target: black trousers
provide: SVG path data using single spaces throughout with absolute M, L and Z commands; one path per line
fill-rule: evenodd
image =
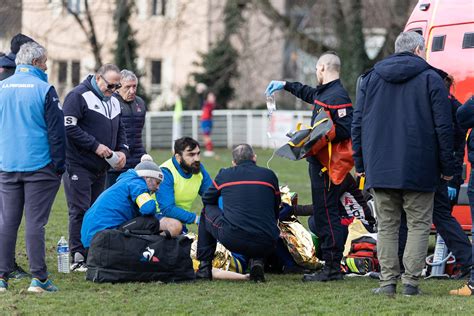
M 447 185 L 446 181 L 442 180 L 438 186 L 434 196 L 433 221 L 437 231 L 441 236 L 445 242 L 448 248 L 456 258 L 457 263 L 464 266 L 470 266 L 472 263 L 472 258 L 471 243 L 468 237 L 458 222 L 452 215 L 452 208 L 454 204 L 449 198 L 447 190 Z M 407 232 L 406 215 L 403 213 L 401 223 L 399 239 L 399 257 L 402 258 L 407 238 Z M 459 186 L 457 190 L 459 193 Z
M 220 208 L 215 205 L 206 205 L 202 212 L 198 230 L 197 259 L 200 261 L 212 261 L 214 257 L 217 241 L 221 242 L 226 248 L 232 252 L 238 253 L 250 258 L 264 258 L 274 251 L 276 246 L 276 241 L 268 237 L 253 235 L 238 228 L 230 224 L 225 218 Z
M 348 230 L 341 223 L 339 208 L 338 207 L 341 194 L 340 185 L 336 185 L 331 182 L 326 172 L 321 172 L 321 166 L 313 163 L 309 163 L 309 174 L 311 182 L 311 187 L 314 216 L 314 225 L 312 225 L 312 231 L 319 237 L 322 257 L 328 266 L 339 267 L 343 252 L 346 235 L 345 231 Z
M 85 256 L 86 253 L 81 241 L 81 229 L 84 215 L 98 197 L 104 190 L 106 176 L 106 172 L 98 173 L 94 173 L 80 166 L 68 166 L 67 172 L 63 175 L 64 187 L 69 213 L 69 242 L 70 252 L 73 257 L 76 252 L 78 252 Z

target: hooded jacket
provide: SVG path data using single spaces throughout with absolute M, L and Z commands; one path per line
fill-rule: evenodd
M 79 165 L 94 173 L 101 173 L 106 171 L 110 165 L 102 158 L 96 155 L 95 151 L 100 143 L 115 151 L 121 151 L 128 155 L 128 148 L 125 130 L 121 121 L 121 111 L 119 101 L 113 96 L 107 101 L 97 93 L 91 84 L 92 75 L 90 75 L 66 96 L 63 107 L 67 139 L 67 146 L 66 155 L 67 165 Z
M 364 75 L 361 81 L 352 126 L 352 139 L 356 172 L 366 172 L 366 188 L 402 189 L 426 192 L 434 192 L 441 175 L 453 176 L 453 127 L 451 108 L 447 90 L 440 75 L 423 59 L 411 53 L 404 52 L 390 56 L 376 64 L 374 68 Z
M 456 114 L 457 120 L 461 128 L 467 129 L 474 128 L 474 96 L 471 96 L 463 105 L 459 107 Z M 467 139 L 468 160 L 472 165 L 474 162 L 474 136 L 472 130 L 471 130 Z

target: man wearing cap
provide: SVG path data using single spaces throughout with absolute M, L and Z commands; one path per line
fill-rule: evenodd
M 116 183 L 101 194 L 89 210 L 85 214 L 81 230 L 81 241 L 85 248 L 89 248 L 91 242 L 93 238 L 97 233 L 106 229 L 114 229 L 129 220 L 139 216 L 152 215 L 156 213 L 156 203 L 151 196 L 158 188 L 163 179 L 163 173 L 156 163 L 154 163 L 149 155 L 144 155 L 141 162 L 133 169 L 130 169 L 119 176 Z M 150 220 L 156 220 L 155 216 L 149 216 Z

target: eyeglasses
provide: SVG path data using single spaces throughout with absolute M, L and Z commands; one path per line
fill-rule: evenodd
M 114 91 L 121 88 L 123 86 L 120 83 L 114 84 L 111 83 L 106 80 L 104 76 L 100 75 L 99 76 L 106 82 L 107 86 L 107 90 L 111 90 Z

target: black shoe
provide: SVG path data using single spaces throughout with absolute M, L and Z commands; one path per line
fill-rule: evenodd
M 422 294 L 418 287 L 419 286 L 413 286 L 409 284 L 404 284 L 403 286 L 403 290 L 402 294 L 405 296 L 413 296 L 420 295 Z
M 24 269 L 15 262 L 15 270 L 10 273 L 7 278 L 10 279 L 16 279 L 31 278 L 31 274 L 27 273 Z
M 250 269 L 250 280 L 256 282 L 265 282 L 264 271 L 264 264 L 263 260 L 259 259 L 250 259 L 249 263 Z
M 396 293 L 396 285 L 394 284 L 390 284 L 388 285 L 382 286 L 378 288 L 373 289 L 372 292 L 373 294 L 380 295 L 394 296 Z
M 197 280 L 207 280 L 212 281 L 212 261 L 201 261 L 199 267 L 198 271 L 195 274 L 195 276 Z
M 321 282 L 334 281 L 343 280 L 344 278 L 343 274 L 340 269 L 341 268 L 330 268 L 326 266 L 323 269 L 317 272 L 310 274 L 305 274 L 303 277 L 302 281 L 305 282 Z
M 307 274 L 311 273 L 311 270 L 297 265 L 292 265 L 294 266 L 283 266 L 282 273 L 283 274 Z

